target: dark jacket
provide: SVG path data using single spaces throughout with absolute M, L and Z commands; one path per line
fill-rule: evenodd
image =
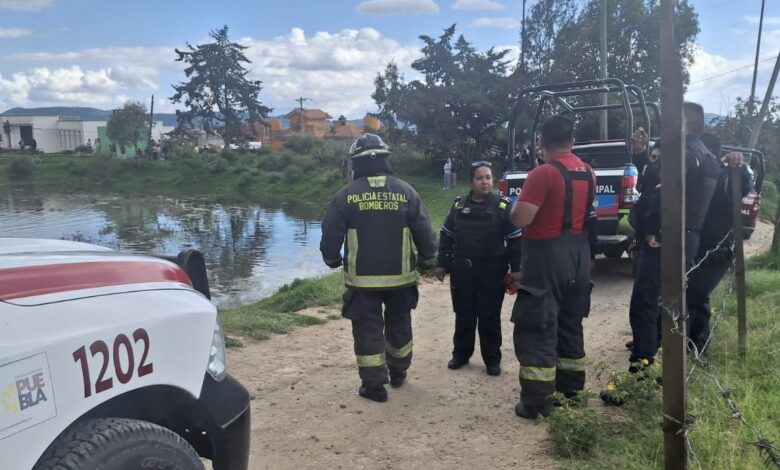
M 437 266 L 450 270 L 452 257 L 480 260 L 489 260 L 504 259 L 514 273 L 520 271 L 520 250 L 522 229 L 515 228 L 510 219 L 511 200 L 492 193 L 482 202 L 473 201 L 470 193 L 457 197 L 443 225 L 440 233 Z
M 699 253 L 702 254 L 709 250 L 716 248 L 733 227 L 731 171 L 728 166 L 722 165 L 721 170 L 708 212 L 702 227 Z M 740 169 L 742 197 L 746 196 L 752 188 L 751 177 L 747 168 L 744 164 Z M 733 244 L 733 233 L 725 241 L 721 246 L 727 249 Z
M 721 172 L 720 162 L 706 147 L 697 135 L 688 135 L 685 141 L 685 153 L 686 215 L 686 230 L 697 232 L 701 230 L 708 211 L 714 190 Z
M 382 174 L 357 178 L 338 192 L 330 204 L 322 224 L 322 236 L 320 247 L 324 262 L 332 268 L 339 267 L 346 260 L 344 269 L 345 283 L 349 288 L 371 290 L 391 290 L 413 285 L 418 281 L 416 267 L 431 268 L 434 260 L 436 247 L 426 208 L 415 190 L 405 182 L 393 176 Z M 341 253 L 342 244 L 345 248 L 343 261 Z

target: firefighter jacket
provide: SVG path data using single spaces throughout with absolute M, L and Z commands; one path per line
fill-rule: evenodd
M 686 137 L 685 150 L 685 165 L 686 191 L 685 210 L 686 230 L 697 232 L 701 231 L 720 173 L 720 162 L 704 145 L 698 135 L 690 135 Z
M 333 268 L 344 264 L 345 285 L 349 288 L 368 290 L 392 290 L 416 284 L 418 279 L 415 267 L 431 269 L 435 257 L 436 247 L 427 211 L 417 192 L 407 183 L 393 176 L 382 174 L 358 178 L 340 190 L 332 200 L 322 224 L 322 236 L 320 248 L 325 263 Z M 340 254 L 344 244 L 344 257 Z
M 464 258 L 487 261 L 504 258 L 514 272 L 520 272 L 520 250 L 522 230 L 513 226 L 509 216 L 512 204 L 510 200 L 492 193 L 482 202 L 478 203 L 473 201 L 470 194 L 457 197 L 443 225 L 440 233 L 437 266 L 450 270 L 451 260 L 455 258 Z

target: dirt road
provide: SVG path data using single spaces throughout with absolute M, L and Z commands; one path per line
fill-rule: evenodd
M 540 469 L 557 468 L 557 463 L 543 451 L 548 445 L 544 426 L 515 417 L 513 406 L 519 395 L 517 362 L 512 349 L 510 314 L 514 297 L 507 297 L 503 309 L 503 374 L 498 377 L 487 376 L 477 352 L 469 365 L 455 372 L 447 369 L 454 323 L 447 282 L 425 281 L 420 288 L 420 303 L 414 314 L 414 359 L 407 383 L 401 389 L 389 389 L 390 400 L 382 405 L 362 399 L 355 393 L 359 384 L 352 347 L 350 322 L 341 319 L 230 350 L 229 369 L 252 393 L 252 450 L 250 469 L 364 468 L 369 469 L 402 469 L 501 468 Z M 584 325 L 589 371 L 596 362 L 606 362 L 621 369 L 627 366 L 628 354 L 623 345 L 630 337 L 627 311 L 631 287 L 630 262 L 604 259 L 598 261 L 592 310 Z M 772 227 L 763 223 L 745 248 L 749 254 L 767 246 Z M 316 316 L 339 315 L 338 307 L 307 311 Z M 592 381 L 588 386 L 599 389 Z

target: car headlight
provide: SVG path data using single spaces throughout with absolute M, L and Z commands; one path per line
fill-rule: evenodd
M 209 360 L 207 368 L 208 373 L 217 381 L 223 380 L 227 376 L 225 344 L 222 328 L 219 319 L 217 319 L 215 324 L 213 338 L 209 356 Z

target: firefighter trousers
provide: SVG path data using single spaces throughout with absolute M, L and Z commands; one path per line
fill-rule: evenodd
M 585 356 L 582 320 L 589 314 L 592 285 L 590 281 L 590 251 L 586 236 L 565 234 L 557 238 L 548 240 L 523 240 L 522 253 L 522 277 L 512 314 L 514 348 L 520 367 L 521 400 L 525 406 L 542 406 L 547 403 L 551 394 L 557 391 L 569 396 L 583 389 L 585 381 Z
M 500 315 L 505 293 L 503 285 L 503 278 L 507 270 L 507 261 L 503 257 L 499 259 L 474 259 L 456 258 L 452 260 L 450 278 L 452 303 L 455 314 L 455 325 L 453 357 L 462 361 L 468 360 L 474 352 L 476 331 L 479 335 L 481 355 L 486 365 L 499 365 L 501 361 L 501 351 L 502 339 Z
M 364 385 L 371 387 L 376 387 L 388 383 L 388 368 L 391 373 L 405 371 L 410 367 L 412 356 L 412 335 L 411 310 L 416 308 L 418 297 L 417 285 L 391 290 L 367 290 L 347 289 L 343 297 L 344 302 L 342 312 L 344 316 L 352 321 L 352 330 L 359 375 Z

